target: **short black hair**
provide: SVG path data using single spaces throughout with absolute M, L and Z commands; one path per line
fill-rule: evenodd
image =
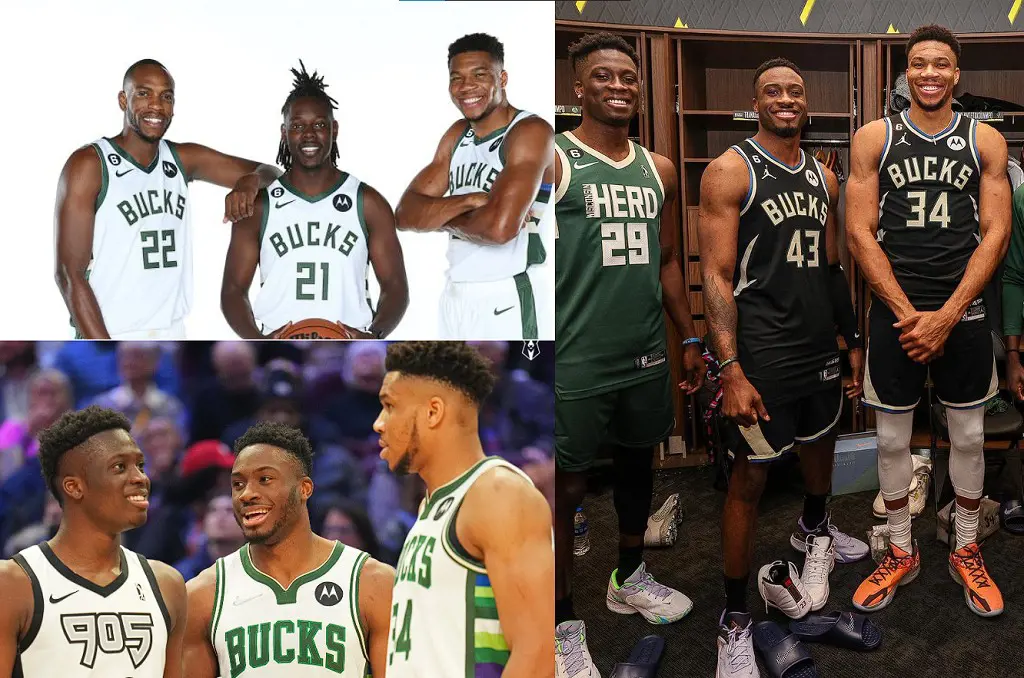
M 169 75 L 169 70 L 160 62 L 154 59 L 147 59 L 149 58 L 137 61 L 127 68 L 124 74 L 122 85 L 125 89 L 129 80 L 134 74 L 137 69 L 146 66 L 157 66 Z
M 479 405 L 487 398 L 494 386 L 495 381 L 490 362 L 475 349 L 464 342 L 444 341 L 411 341 L 388 344 L 385 362 L 386 370 L 440 381 L 464 393 L 470 400 Z
M 324 82 L 324 78 L 315 71 L 310 75 L 307 71 L 302 61 L 300 59 L 300 71 L 292 68 L 290 72 L 294 75 L 293 86 L 281 109 L 282 115 L 286 116 L 292 103 L 299 98 L 309 97 L 321 101 L 328 106 L 332 120 L 333 112 L 337 107 L 337 102 L 325 92 L 327 86 Z M 282 137 L 276 161 L 287 170 L 292 167 L 292 157 L 288 146 L 286 137 Z M 331 162 L 336 168 L 339 155 L 337 143 L 332 142 L 332 149 L 330 157 Z
M 272 445 L 288 452 L 300 463 L 304 474 L 308 476 L 312 476 L 312 464 L 313 452 L 310 442 L 299 429 L 274 422 L 261 422 L 251 427 L 239 438 L 235 441 L 234 450 L 236 456 L 244 449 L 250 446 L 260 444 Z
M 504 65 L 504 46 L 496 37 L 483 33 L 474 33 L 463 36 L 449 45 L 448 52 L 448 64 L 456 56 L 463 53 L 477 51 L 487 52 L 500 67 Z
M 58 420 L 39 434 L 39 456 L 42 473 L 47 486 L 59 503 L 63 506 L 63 498 L 56 484 L 57 469 L 60 460 L 66 452 L 81 445 L 93 436 L 106 431 L 123 430 L 130 433 L 132 426 L 128 418 L 122 412 L 93 405 L 81 410 L 67 412 Z
M 908 58 L 911 50 L 913 46 L 920 42 L 929 41 L 935 41 L 943 43 L 949 46 L 953 52 L 958 63 L 961 56 L 961 46 L 958 40 L 948 28 L 934 24 L 919 27 L 913 31 L 908 39 L 906 46 L 906 54 Z
M 802 77 L 802 73 L 795 63 L 783 57 L 774 57 L 760 64 L 756 70 L 753 79 L 753 84 L 756 94 L 757 84 L 761 75 L 768 70 L 781 67 L 790 69 Z
M 634 48 L 623 37 L 607 32 L 601 32 L 586 35 L 568 47 L 569 58 L 575 72 L 582 65 L 590 54 L 595 51 L 607 49 L 615 50 L 623 53 L 631 58 L 638 70 L 640 66 L 640 60 Z

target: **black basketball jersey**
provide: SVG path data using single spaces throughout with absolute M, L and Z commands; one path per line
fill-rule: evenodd
M 980 164 L 976 141 L 977 122 L 955 111 L 948 127 L 937 135 L 928 135 L 915 126 L 905 111 L 885 119 L 887 135 L 879 166 L 879 198 L 880 204 L 877 240 L 890 261 L 895 277 L 912 304 L 919 310 L 937 310 L 946 302 L 962 278 L 969 260 L 980 241 L 978 212 Z
M 828 266 L 825 230 L 826 217 L 830 208 L 824 173 L 816 160 L 801 152 L 799 165 L 791 167 L 774 158 L 751 138 L 732 148 L 747 161 L 750 188 L 740 211 L 736 263 L 733 282 L 737 315 L 737 339 L 740 364 L 758 391 L 769 390 L 775 399 L 800 395 L 839 378 L 838 349 L 834 319 L 828 289 Z

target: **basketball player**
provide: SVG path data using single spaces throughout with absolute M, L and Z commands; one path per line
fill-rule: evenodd
M 838 261 L 834 207 L 838 198 L 838 182 L 834 174 L 800 149 L 801 132 L 808 119 L 806 87 L 795 63 L 777 57 L 761 64 L 755 72 L 753 105 L 758 114 L 758 132 L 713 160 L 702 177 L 699 230 L 706 317 L 710 327 L 724 391 L 722 415 L 739 425 L 739 434 L 730 446 L 735 454 L 722 520 L 722 536 L 726 605 L 720 621 L 717 677 L 758 676 L 750 637 L 751 620 L 747 607 L 748 582 L 758 505 L 771 463 L 798 448 L 806 492 L 803 512 L 791 544 L 806 551 L 808 533 L 825 537 L 824 550 L 832 548 L 837 562 L 852 562 L 868 556 L 869 546 L 837 530 L 824 510 L 832 476 L 836 430 L 843 399 L 836 331 L 837 324 L 848 342 L 853 381 L 845 394 L 852 399 L 859 394 L 864 356 L 846 277 Z
M 548 294 L 535 269 L 546 260 L 543 229 L 551 190 L 552 129 L 547 122 L 533 114 L 513 107 L 506 98 L 507 73 L 504 69 L 504 45 L 489 34 L 469 34 L 450 44 L 448 55 L 450 98 L 463 116 L 444 133 L 432 162 L 414 178 L 397 206 L 398 228 L 426 232 L 444 230 L 449 232 L 447 283 L 440 304 L 441 339 L 555 339 L 548 322 Z
M 122 133 L 79 148 L 69 158 L 62 172 L 56 199 L 56 280 L 80 339 L 184 339 L 183 320 L 190 308 L 192 293 L 191 250 L 188 203 L 188 182 L 196 179 L 233 189 L 225 200 L 225 222 L 251 215 L 257 190 L 271 184 L 280 173 L 277 168 L 223 154 L 198 144 L 178 144 L 163 140 L 174 114 L 175 81 L 160 63 L 146 58 L 133 64 L 125 74 L 118 102 L 124 114 Z
M 576 76 L 575 91 L 584 111 L 580 128 L 556 136 L 556 334 L 556 557 L 556 659 L 559 677 L 599 676 L 587 649 L 584 624 L 575 613 L 571 597 L 573 516 L 585 497 L 587 474 L 603 442 L 612 443 L 615 472 L 614 502 L 619 524 L 619 558 L 607 588 L 607 607 L 618 614 L 640 613 L 648 622 L 662 624 L 682 619 L 693 607 L 684 594 L 657 583 L 643 562 L 643 547 L 653 489 L 652 457 L 655 445 L 667 438 L 674 426 L 674 410 L 663 315 L 666 311 L 683 338 L 684 387 L 691 393 L 701 386 L 705 371 L 678 260 L 670 216 L 677 193 L 676 170 L 670 161 L 628 140 L 628 129 L 641 101 L 637 54 L 621 37 L 600 33 L 583 37 L 568 50 Z
M 392 209 L 378 191 L 338 168 L 338 123 L 332 116 L 337 102 L 326 94 L 322 76 L 307 73 L 300 61 L 301 71 L 292 70 L 296 80 L 282 109 L 284 121 L 277 160 L 287 172 L 258 196 L 251 215 L 234 223 L 221 294 L 223 315 L 240 338 L 259 339 L 292 323 L 315 317 L 344 325 L 356 338 L 383 338 L 400 322 L 408 303 L 408 288 L 401 247 L 397 237 Z M 370 305 L 367 275 L 370 262 L 382 290 L 376 311 Z M 254 306 L 250 307 L 248 293 L 258 263 L 262 285 Z
M 235 444 L 236 458 L 231 477 L 234 512 L 248 543 L 238 551 L 219 560 L 188 583 L 188 623 L 185 642 L 185 661 L 189 678 L 292 675 L 354 678 L 383 677 L 394 570 L 358 550 L 312 533 L 307 503 L 313 492 L 311 443 L 297 429 L 266 421 L 249 429 Z
M 984 476 L 984 404 L 997 393 L 998 381 L 986 311 L 981 294 L 1007 249 L 1011 225 L 1010 187 L 1007 178 L 1007 144 L 995 129 L 954 112 L 950 101 L 959 78 L 960 44 L 947 28 L 925 25 L 912 33 L 907 43 L 907 78 L 912 100 L 910 110 L 865 125 L 855 135 L 851 149 L 851 173 L 847 197 L 848 245 L 872 290 L 864 403 L 876 409 L 879 477 L 890 533 L 890 545 L 883 561 L 855 592 L 852 603 L 865 612 L 881 609 L 891 601 L 898 585 L 909 583 L 919 574 L 920 554 L 912 539 L 908 492 L 913 474 L 910 452 L 914 413 L 929 370 L 939 402 L 945 406 L 951 445 L 949 472 L 956 495 L 955 538 L 950 540 L 949 571 L 963 587 L 968 608 L 982 616 L 996 616 L 1004 610 L 1002 596 L 986 569 L 976 540 Z
M 551 517 L 547 502 L 524 473 L 501 458 L 484 456 L 478 430 L 479 409 L 495 383 L 488 360 L 462 342 L 409 342 L 388 345 L 385 376 L 380 392 L 382 410 L 373 427 L 380 434 L 381 456 L 395 474 L 415 473 L 426 483 L 426 494 L 399 557 L 387 654 L 387 678 L 404 678 L 472 676 L 479 678 L 552 678 L 551 640 L 542 623 L 552 615 L 552 574 Z
M 0 675 L 13 677 L 58 676 L 62 678 L 91 678 L 95 676 L 131 676 L 135 678 L 178 678 L 185 675 L 182 666 L 182 644 L 186 614 L 186 589 L 181 575 L 167 564 L 149 560 L 120 546 L 120 534 L 146 523 L 150 482 L 143 470 L 143 455 L 129 433 L 130 423 L 121 413 L 93 406 L 67 414 L 40 435 L 39 456 L 46 484 L 64 510 L 56 536 L 47 542 L 23 550 L 10 561 L 0 562 L 0 589 L 5 599 L 0 617 Z

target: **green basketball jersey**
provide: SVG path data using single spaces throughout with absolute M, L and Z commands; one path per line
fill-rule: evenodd
M 665 191 L 649 150 L 631 141 L 629 155 L 618 163 L 579 141 L 570 131 L 556 135 L 556 151 L 561 163 L 561 178 L 556 189 L 556 392 L 559 397 L 572 399 L 595 395 L 664 374 L 667 363 L 660 277 L 660 220 Z

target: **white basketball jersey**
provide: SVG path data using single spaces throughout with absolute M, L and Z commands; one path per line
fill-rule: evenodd
M 101 311 L 106 328 L 111 335 L 137 331 L 166 329 L 184 318 L 191 306 L 192 278 L 187 178 L 171 143 L 160 140 L 156 157 L 149 167 L 142 167 L 126 152 L 109 139 L 103 138 L 92 144 L 101 158 L 102 186 L 96 204 L 92 256 L 87 276 Z
M 499 678 L 509 657 L 509 650 L 503 635 L 493 594 L 485 566 L 467 554 L 456 538 L 455 520 L 465 495 L 482 474 L 499 467 L 507 468 L 524 477 L 524 473 L 501 458 L 489 456 L 423 500 L 417 520 L 408 534 L 398 562 L 392 600 L 393 612 L 388 648 L 387 678 Z
M 546 258 L 542 229 L 546 229 L 552 220 L 543 218 L 548 209 L 551 195 L 551 185 L 542 185 L 531 207 L 531 213 L 526 225 L 513 240 L 501 245 L 473 243 L 453 234 L 450 238 L 447 255 L 449 263 L 448 278 L 456 282 L 492 281 L 512 277 L 526 270 L 527 266 L 542 264 Z M 479 192 L 489 192 L 504 166 L 505 157 L 504 142 L 511 127 L 534 114 L 521 110 L 508 125 L 482 138 L 477 138 L 470 124 L 466 124 L 466 130 L 457 143 L 450 161 L 448 197 Z
M 373 317 L 368 295 L 369 256 L 368 251 L 368 232 L 363 215 L 363 193 L 361 181 L 343 172 L 337 184 L 323 193 L 311 196 L 298 191 L 283 176 L 272 184 L 264 195 L 264 217 L 260 238 L 260 258 L 261 290 L 252 308 L 255 317 L 265 330 L 275 330 L 288 323 L 319 317 L 365 331 Z
M 169 627 L 169 615 L 151 567 L 144 557 L 121 547 L 121 574 L 107 586 L 99 586 L 75 574 L 57 558 L 46 543 L 22 550 L 14 559 L 30 577 L 34 598 L 34 612 L 30 629 L 21 643 L 13 676 L 19 677 L 53 676 L 59 678 L 95 678 L 99 676 L 142 678 L 163 678 Z
M 363 678 L 370 673 L 366 637 L 360 620 L 358 587 L 360 571 L 369 555 L 337 542 L 331 556 L 317 569 L 300 576 L 286 589 L 254 566 L 250 558 L 248 545 L 216 562 L 216 589 L 211 634 L 221 676 L 234 678 L 258 676 L 279 678 L 285 676 Z

